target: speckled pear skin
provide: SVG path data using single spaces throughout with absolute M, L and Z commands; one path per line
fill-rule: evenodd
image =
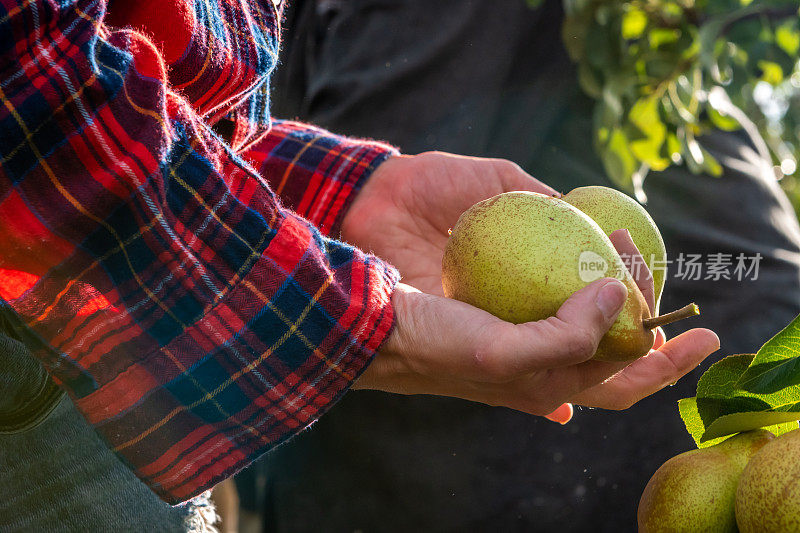
M 574 207 L 559 199 L 531 192 L 511 192 L 501 194 L 476 204 L 462 214 L 452 231 L 444 253 L 442 268 L 442 282 L 445 295 L 483 309 L 506 321 L 520 323 L 553 317 L 570 295 L 591 282 L 581 279 L 579 268 L 580 253 L 590 251 L 605 260 L 610 276 L 615 272 L 628 289 L 628 298 L 616 321 L 601 341 L 593 359 L 607 361 L 629 361 L 645 355 L 653 345 L 655 334 L 642 326 L 642 319 L 651 317 L 647 304 L 607 236 L 594 221 Z
M 576 207 L 595 221 L 607 235 L 619 229 L 628 229 L 632 238 L 653 276 L 656 307 L 656 314 L 658 314 L 659 305 L 665 282 L 666 272 L 664 268 L 666 257 L 665 244 L 656 224 L 642 205 L 631 197 L 615 189 L 599 186 L 587 186 L 574 189 L 563 196 L 563 200 Z
M 648 483 L 641 497 L 637 514 L 639 533 L 696 533 L 737 532 L 734 506 L 738 481 L 749 459 L 773 439 L 773 434 L 765 430 L 757 430 L 738 434 L 716 445 L 683 453 L 668 460 L 655 473 Z
M 736 497 L 736 519 L 741 533 L 769 533 L 773 532 L 788 533 L 800 532 L 800 428 L 781 435 L 759 450 L 747 465 L 740 479 Z

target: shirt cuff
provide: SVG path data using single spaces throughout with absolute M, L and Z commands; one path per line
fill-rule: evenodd
M 397 149 L 385 143 L 336 135 L 318 127 L 298 122 L 274 119 L 271 131 L 262 139 L 242 154 L 269 183 L 274 192 L 280 197 L 283 204 L 311 222 L 325 235 L 338 235 L 343 218 L 358 193 L 374 170 L 388 158 L 399 153 Z

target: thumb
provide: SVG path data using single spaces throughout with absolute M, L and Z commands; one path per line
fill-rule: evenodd
M 560 308 L 554 317 L 534 322 L 520 324 L 519 328 L 524 328 L 528 353 L 537 354 L 536 361 L 531 363 L 539 369 L 553 368 L 581 363 L 591 358 L 594 354 L 601 339 L 615 321 L 625 302 L 628 292 L 624 284 L 614 278 L 603 278 L 592 283 L 575 292 Z
M 603 278 L 588 285 L 575 293 L 563 304 L 556 314 L 557 318 L 580 328 L 588 329 L 594 334 L 599 333 L 601 337 L 615 321 L 627 298 L 628 292 L 627 287 L 617 279 L 611 278 Z

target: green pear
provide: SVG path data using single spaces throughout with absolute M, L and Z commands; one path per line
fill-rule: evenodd
M 736 520 L 740 530 L 744 533 L 758 532 L 763 533 L 777 532 L 786 533 L 800 532 L 800 428 L 780 436 L 765 446 L 750 460 L 741 476 L 736 495 Z
M 554 315 L 569 296 L 592 281 L 607 276 L 618 277 L 628 288 L 628 297 L 616 321 L 601 341 L 594 358 L 598 360 L 615 361 L 631 360 L 646 354 L 653 345 L 654 333 L 643 325 L 643 320 L 651 317 L 647 304 L 608 237 L 594 221 L 575 207 L 559 199 L 531 192 L 512 192 L 502 194 L 476 204 L 462 214 L 452 231 L 444 253 L 442 268 L 442 282 L 445 295 L 483 309 L 506 321 L 520 323 L 543 319 Z
M 645 488 L 639 503 L 638 518 L 639 533 L 670 532 L 674 533 L 737 532 L 736 518 L 734 510 L 738 481 L 749 460 L 775 437 L 767 430 L 757 430 L 738 434 L 712 446 L 683 453 L 668 460 L 654 474 Z
M 618 190 L 601 186 L 587 186 L 574 189 L 564 196 L 563 200 L 576 207 L 594 220 L 607 235 L 619 229 L 627 229 L 653 276 L 655 299 L 655 311 L 657 315 L 666 277 L 666 251 L 664 241 L 655 223 L 643 206 L 634 199 Z

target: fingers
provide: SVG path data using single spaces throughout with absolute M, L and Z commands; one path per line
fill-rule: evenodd
M 572 404 L 568 403 L 564 403 L 551 413 L 544 417 L 548 419 L 559 424 L 564 425 L 570 421 L 573 415 L 573 408 Z
M 659 349 L 666 341 L 666 335 L 663 329 L 660 327 L 655 330 L 655 338 L 653 348 L 655 350 Z
M 396 318 L 395 330 L 381 350 L 400 353 L 407 368 L 420 374 L 495 383 L 502 383 L 521 378 L 532 372 L 574 365 L 589 360 L 594 354 L 600 340 L 614 322 L 627 297 L 627 288 L 618 280 L 606 278 L 591 283 L 574 294 L 560 307 L 555 316 L 539 321 L 516 325 L 501 320 L 484 311 L 454 300 L 421 293 L 401 284 L 393 296 Z
M 619 254 L 644 297 L 652 314 L 654 313 L 655 305 L 654 283 L 652 275 L 637 247 L 633 241 L 627 229 L 620 229 L 609 234 L 609 238 Z
M 663 344 L 657 340 L 650 354 L 632 363 L 590 361 L 600 340 L 614 321 L 627 296 L 625 286 L 617 280 L 606 278 L 588 285 L 576 293 L 560 308 L 555 317 L 519 325 L 508 323 L 465 303 L 421 293 L 400 283 L 393 296 L 396 315 L 395 330 L 355 385 L 406 394 L 439 394 L 499 405 L 542 416 L 563 425 L 572 417 L 572 403 L 611 409 L 623 409 L 681 377 L 719 347 L 719 340 L 712 331 L 700 329 L 692 330 Z
M 619 281 L 612 278 L 603 278 L 588 285 L 575 293 L 563 304 L 554 317 L 517 326 L 519 334 L 515 342 L 515 346 L 507 354 L 524 366 L 518 367 L 517 371 L 548 369 L 581 363 L 591 358 L 594 354 L 601 339 L 615 321 L 627 297 L 627 288 Z
M 706 329 L 693 329 L 675 337 L 644 357 L 635 361 L 615 375 L 601 384 L 587 389 L 570 400 L 575 403 L 610 409 L 625 409 L 645 397 L 656 392 L 665 386 L 674 382 L 694 368 L 709 355 L 719 349 L 719 340 L 715 333 Z
M 507 160 L 497 159 L 494 162 L 497 172 L 505 191 L 523 190 L 535 192 L 551 196 L 562 197 L 561 193 L 549 186 L 541 182 L 526 172 L 517 164 Z

